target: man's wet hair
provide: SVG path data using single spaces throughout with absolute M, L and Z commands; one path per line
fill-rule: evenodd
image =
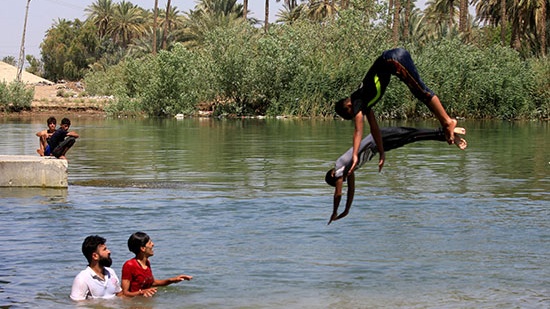
M 52 116 L 47 119 L 47 123 L 48 125 L 52 123 L 55 124 L 57 123 L 56 118 Z
M 339 100 L 335 105 L 335 110 L 338 115 L 343 118 L 347 120 L 349 120 L 353 119 L 353 115 L 350 113 L 348 113 L 348 111 L 346 107 L 345 108 L 345 103 L 347 99 L 348 98 L 346 98 Z
M 70 126 L 71 125 L 71 121 L 67 118 L 63 118 L 61 122 L 62 125 L 66 125 Z
M 83 254 L 86 258 L 89 264 L 91 263 L 92 259 L 92 255 L 97 249 L 99 245 L 101 245 L 105 244 L 106 240 L 106 239 L 97 235 L 91 235 L 87 237 L 86 237 L 82 245 L 82 252 Z
M 145 245 L 149 242 L 150 238 L 146 233 L 142 232 L 136 232 L 132 234 L 128 240 L 128 245 L 129 251 L 133 252 L 136 256 L 138 255 L 142 247 L 147 246 Z
M 333 187 L 337 186 L 336 185 L 337 178 L 334 173 L 335 169 L 333 168 L 326 173 L 325 180 L 327 184 Z

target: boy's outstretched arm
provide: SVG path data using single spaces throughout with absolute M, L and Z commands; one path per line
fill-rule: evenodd
M 379 162 L 378 166 L 379 168 L 379 172 L 381 172 L 385 162 L 385 153 L 383 144 L 382 135 L 375 116 L 373 110 L 372 112 L 372 108 L 367 115 L 367 119 L 369 123 L 371 134 L 373 137 L 377 147 L 379 155 Z
M 348 171 L 348 175 L 353 173 L 359 161 L 358 156 L 360 145 L 362 138 L 364 123 L 364 114 L 360 111 L 354 116 L 353 120 L 354 124 L 353 145 L 352 159 L 352 163 Z
M 343 179 L 343 177 L 339 177 L 336 181 L 333 199 L 333 211 L 327 225 L 329 225 L 332 221 L 337 220 L 338 214 L 338 210 L 342 195 Z
M 345 210 L 338 216 L 338 208 L 341 200 L 343 181 L 343 177 L 341 177 L 337 180 L 335 190 L 334 199 L 334 203 L 333 212 L 329 221 L 327 225 L 334 221 L 338 220 L 347 216 L 350 210 L 354 198 L 355 186 L 354 173 L 352 173 L 347 177 L 348 187 L 347 196 Z

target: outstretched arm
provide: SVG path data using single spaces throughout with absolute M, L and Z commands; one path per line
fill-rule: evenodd
M 338 214 L 338 210 L 341 199 L 342 193 L 343 181 L 343 177 L 339 177 L 336 181 L 335 185 L 335 189 L 333 197 L 333 211 L 331 216 L 327 225 L 329 225 L 332 221 L 337 220 Z
M 359 160 L 358 155 L 362 138 L 363 130 L 364 123 L 363 114 L 360 110 L 354 117 L 353 122 L 354 120 L 354 128 L 355 126 L 353 137 L 353 145 L 352 160 L 352 164 L 348 172 L 348 176 L 349 175 L 354 172 Z
M 372 108 L 367 115 L 367 119 L 369 123 L 371 134 L 373 137 L 377 146 L 377 147 L 379 154 L 379 162 L 378 166 L 379 168 L 379 172 L 381 171 L 384 165 L 385 159 L 384 145 L 383 144 L 382 135 L 375 116 L 373 110 L 372 112 Z
M 334 197 L 334 201 L 333 212 L 329 221 L 327 225 L 334 221 L 338 220 L 347 216 L 350 210 L 351 206 L 353 202 L 355 187 L 354 173 L 352 173 L 347 177 L 348 187 L 347 196 L 345 210 L 338 216 L 338 209 L 341 199 L 343 183 L 343 177 L 341 177 L 337 180 L 335 190 Z
M 164 286 L 179 282 L 185 280 L 189 281 L 190 280 L 194 277 L 191 276 L 182 274 L 183 275 L 178 275 L 178 276 L 166 279 L 159 280 L 155 279 L 153 285 L 154 286 Z

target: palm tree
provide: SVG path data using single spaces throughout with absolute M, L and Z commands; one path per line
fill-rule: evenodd
M 414 8 L 409 15 L 409 22 L 406 28 L 404 23 L 403 28 L 404 37 L 410 38 L 407 40 L 421 46 L 428 40 L 429 33 L 427 25 L 425 21 L 426 16 L 422 12 L 419 8 Z
M 288 4 L 284 4 L 282 9 L 278 12 L 276 16 L 278 17 L 277 21 L 280 22 L 290 24 L 306 15 L 305 11 L 307 9 L 305 5 L 301 4 L 291 9 L 286 5 Z
M 171 10 L 170 11 L 171 0 L 168 0 L 167 3 L 165 18 L 164 28 L 163 32 L 162 41 L 162 48 L 165 49 L 166 49 L 167 39 L 167 34 L 170 28 L 170 14 L 169 14 Z
M 403 30 L 404 28 L 403 35 L 403 40 L 407 41 L 408 39 L 409 31 L 408 33 L 409 25 L 409 21 L 412 9 L 412 1 L 410 0 L 406 0 L 404 16 L 404 25 Z
M 88 20 L 95 24 L 98 30 L 98 36 L 102 39 L 107 33 L 109 26 L 114 14 L 114 6 L 111 0 L 97 0 L 97 2 L 93 3 L 84 10 L 88 13 Z
M 142 36 L 146 33 L 145 18 L 145 11 L 139 7 L 127 1 L 122 0 L 115 9 L 113 19 L 108 30 L 115 43 L 119 44 L 121 47 L 126 48 L 132 39 L 138 38 Z
M 175 30 L 179 30 L 185 26 L 185 20 L 184 16 L 180 14 L 180 12 L 176 6 L 171 6 L 167 15 L 166 10 L 160 9 L 159 12 L 159 26 L 163 28 L 167 28 L 169 32 Z
M 506 36 L 506 30 L 507 16 L 506 12 L 507 8 L 506 4 L 506 0 L 500 0 L 500 4 L 501 8 L 500 9 L 501 29 L 500 35 L 501 39 L 501 45 L 504 46 L 505 46 Z
M 335 16 L 337 12 L 337 7 L 334 1 L 322 0 L 310 0 L 307 12 L 307 16 L 308 16 L 310 20 L 317 21 L 321 21 Z
M 130 55 L 131 57 L 138 58 L 152 53 L 153 42 L 152 41 L 153 33 L 149 33 L 139 38 L 133 39 L 131 43 L 128 46 L 126 55 Z M 169 48 L 173 39 L 170 34 L 165 37 L 167 37 L 167 47 Z M 161 37 L 165 34 L 163 34 L 163 28 L 158 28 L 156 37 Z M 157 41 L 156 49 L 159 50 L 162 48 L 161 43 L 163 42 Z M 152 31 L 152 28 L 149 30 Z
M 469 15 L 468 10 L 468 0 L 460 0 L 459 17 L 459 32 L 461 33 L 465 33 L 467 29 L 468 15 Z
M 546 58 L 547 48 L 547 38 L 546 34 L 547 24 L 547 20 L 548 16 L 547 12 L 548 6 L 548 1 L 544 0 L 539 0 L 540 4 L 539 24 L 538 27 L 540 35 L 541 45 L 541 55 Z
M 401 0 L 394 0 L 393 3 L 394 7 L 393 8 L 393 21 L 392 32 L 393 32 L 392 36 L 392 40 L 394 44 L 394 47 L 398 47 L 397 46 L 399 39 L 399 35 L 400 17 L 399 19 L 401 8 Z
M 426 13 L 429 17 L 430 20 L 436 21 L 436 24 L 441 24 L 442 21 L 447 21 L 449 30 L 451 30 L 455 21 L 455 17 L 457 10 L 457 0 L 428 0 L 426 3 Z
M 548 0 L 498 0 L 480 1 L 476 0 L 477 4 L 476 9 L 477 20 L 486 22 L 491 26 L 495 27 L 500 24 L 501 30 L 500 36 L 502 45 L 504 45 L 507 28 L 507 24 L 511 23 L 511 38 L 509 43 L 511 47 L 517 50 L 523 49 L 545 56 L 547 43 L 546 32 L 548 15 L 547 17 Z
M 190 10 L 186 15 L 181 36 L 181 40 L 189 47 L 200 46 L 205 36 L 208 31 L 217 27 L 226 27 L 236 22 L 243 22 L 243 6 L 236 3 L 236 0 L 200 0 L 196 5 L 194 10 Z
M 297 0 L 284 0 L 284 4 L 283 6 L 288 8 L 291 11 L 298 6 Z M 282 1 L 280 0 L 276 0 L 277 3 Z
M 153 21 L 152 42 L 152 54 L 155 55 L 157 51 L 157 35 L 156 37 L 157 31 L 157 27 L 158 7 L 158 0 L 155 0 L 154 5 Z
M 522 0 L 519 4 L 522 18 L 525 22 L 525 26 L 523 35 L 529 40 L 534 52 L 544 56 L 546 55 L 546 34 L 547 10 L 548 0 Z

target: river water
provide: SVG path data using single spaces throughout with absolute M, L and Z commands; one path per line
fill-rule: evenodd
M 106 238 L 118 276 L 124 261 L 132 257 L 125 243 L 133 231 L 147 232 L 155 243 L 155 254 L 150 261 L 156 278 L 165 278 L 183 273 L 195 276 L 193 280 L 159 288 L 158 294 L 150 299 L 121 299 L 84 302 L 78 307 L 97 308 L 550 308 L 550 127 L 548 123 L 463 121 L 470 147 L 464 152 L 443 142 L 425 141 L 387 152 L 385 169 L 379 175 L 375 159 L 356 173 L 357 188 L 354 205 L 348 217 L 326 226 L 332 209 L 332 188 L 324 184 L 324 174 L 351 144 L 352 123 L 329 120 L 255 120 L 175 119 L 163 120 L 72 118 L 72 128 L 82 136 L 69 152 L 69 189 L 0 188 L 0 308 L 72 308 L 77 305 L 68 298 L 74 276 L 87 265 L 80 249 L 85 236 L 96 233 Z M 45 119 L 0 118 L 0 155 L 34 155 L 38 144 L 34 132 L 45 128 Z M 382 122 L 384 126 L 434 127 L 436 122 Z

